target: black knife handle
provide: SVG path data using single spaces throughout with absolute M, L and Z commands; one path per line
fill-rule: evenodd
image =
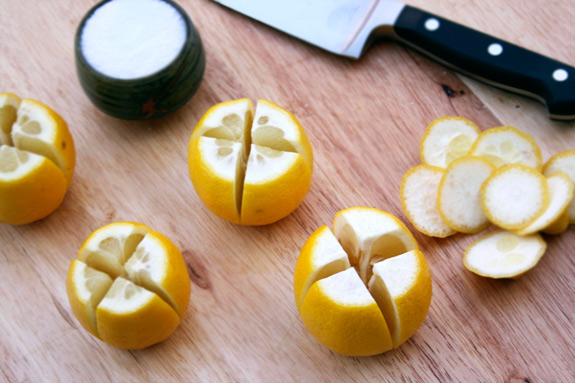
M 575 68 L 560 62 L 432 14 L 407 5 L 400 14 L 394 26 L 396 37 L 403 42 L 421 51 L 440 62 L 452 68 L 477 79 L 502 88 L 533 97 L 545 103 L 552 119 L 563 120 L 575 120 Z

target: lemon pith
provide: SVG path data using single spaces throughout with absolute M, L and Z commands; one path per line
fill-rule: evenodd
M 69 269 L 66 285 L 71 308 L 81 325 L 93 335 L 105 342 L 119 348 L 130 349 L 141 349 L 161 341 L 173 333 L 183 318 L 188 306 L 191 286 L 185 263 L 179 250 L 168 238 L 144 225 L 132 222 L 119 222 L 104 226 L 91 234 L 78 251 L 78 258 L 73 260 Z
M 30 223 L 45 217 L 54 211 L 62 202 L 72 179 L 75 163 L 75 155 L 74 144 L 66 123 L 59 115 L 46 105 L 30 99 L 21 99 L 14 94 L 0 93 L 0 222 L 18 225 Z
M 320 227 L 308 239 L 302 248 L 294 270 L 294 295 L 297 307 L 303 322 L 312 335 L 328 348 L 343 355 L 364 356 L 379 354 L 397 347 L 411 337 L 421 325 L 427 315 L 431 299 L 431 275 L 425 258 L 418 248 L 416 241 L 404 224 L 391 214 L 372 208 L 356 207 L 343 210 L 336 214 L 333 233 L 327 226 Z
M 188 153 L 188 162 L 190 178 L 198 196 L 207 207 L 216 215 L 233 223 L 245 225 L 263 225 L 275 222 L 291 213 L 302 201 L 310 189 L 313 167 L 313 159 L 312 148 L 302 127 L 293 114 L 266 100 L 258 100 L 256 109 L 248 98 L 219 103 L 208 110 L 200 120 L 190 138 Z

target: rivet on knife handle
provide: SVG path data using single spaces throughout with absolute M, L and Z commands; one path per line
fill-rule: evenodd
M 394 32 L 399 40 L 421 51 L 444 64 L 472 77 L 499 87 L 536 98 L 545 103 L 552 119 L 563 120 L 575 120 L 575 68 L 539 54 L 493 37 L 410 6 L 405 6 L 394 24 Z

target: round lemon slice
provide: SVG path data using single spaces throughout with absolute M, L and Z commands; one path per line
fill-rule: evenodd
M 539 234 L 534 234 L 526 236 L 521 236 L 505 230 L 498 230 L 481 237 L 469 246 L 464 255 L 463 260 L 465 267 L 472 272 L 481 276 L 493 278 L 517 278 L 535 266 L 543 255 L 546 249 L 546 244 Z
M 419 165 L 412 168 L 404 174 L 400 190 L 400 198 L 403 210 L 410 221 L 418 231 L 429 236 L 444 238 L 456 233 L 457 231 L 453 229 L 444 222 L 438 210 L 437 203 L 439 186 L 444 173 L 444 169 L 437 167 L 426 165 Z
M 470 150 L 469 154 L 475 156 L 480 156 L 485 158 L 492 162 L 498 168 L 508 164 L 522 164 L 538 170 L 542 169 L 542 157 L 540 148 L 534 139 L 528 134 L 523 132 L 512 126 L 505 126 L 492 128 L 485 130 L 480 134 Z
M 266 225 L 277 221 L 288 215 L 300 205 L 311 186 L 313 163 L 312 149 L 305 133 L 295 116 L 282 108 L 266 100 L 258 100 L 255 110 L 249 98 L 224 102 L 209 109 L 199 122 L 191 136 L 189 145 L 188 158 L 190 178 L 198 196 L 214 214 L 233 223 L 247 225 Z
M 126 349 L 141 349 L 164 340 L 174 332 L 183 318 L 188 305 L 191 285 L 184 260 L 179 250 L 168 238 L 144 225 L 131 222 L 118 222 L 102 227 L 90 235 L 78 251 L 78 259 L 73 260 L 69 268 L 66 285 L 72 311 L 82 326 L 93 335 L 105 342 L 116 347 Z
M 571 181 L 575 183 L 575 150 L 567 150 L 554 155 L 544 164 L 543 173 L 545 176 L 549 176 L 559 172 L 563 173 L 569 177 Z M 570 201 L 567 211 L 568 211 L 569 223 L 575 224 L 575 198 Z
M 473 144 L 479 135 L 480 131 L 476 124 L 466 118 L 457 116 L 446 116 L 434 120 L 428 126 L 420 142 L 420 155 L 422 163 L 433 166 L 445 168 L 454 160 L 462 156 L 467 155 Z
M 481 189 L 481 203 L 484 211 L 489 220 L 502 228 L 510 230 L 521 230 L 533 223 L 549 206 L 549 191 L 546 178 L 536 170 L 524 165 L 513 164 L 502 167 L 493 172 L 485 181 Z
M 480 190 L 483 183 L 491 174 L 495 170 L 495 166 L 485 159 L 480 157 L 468 156 L 463 156 L 451 162 L 446 169 L 439 186 L 437 204 L 439 213 L 446 224 L 453 229 L 465 233 L 476 233 L 482 230 L 488 226 L 490 222 L 484 213 L 481 205 Z
M 538 218 L 525 228 L 516 231 L 517 234 L 522 235 L 526 235 L 534 233 L 544 229 L 554 223 L 566 210 L 569 203 L 574 197 L 574 192 L 575 190 L 573 182 L 564 173 L 555 173 L 547 178 L 549 193 L 549 203 L 546 209 Z
M 397 347 L 413 335 L 423 322 L 427 314 L 431 299 L 431 276 L 424 256 L 417 248 L 417 244 L 413 236 L 401 221 L 389 213 L 376 209 L 364 207 L 353 207 L 336 213 L 333 232 L 326 226 L 322 226 L 311 235 L 303 246 L 294 271 L 294 295 L 297 307 L 303 322 L 313 336 L 330 349 L 343 355 L 356 356 L 375 355 Z

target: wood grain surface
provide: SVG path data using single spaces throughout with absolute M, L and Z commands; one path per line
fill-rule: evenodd
M 74 71 L 73 42 L 76 27 L 94 0 L 0 0 L 0 92 L 11 92 L 49 104 L 67 120 L 76 144 L 77 163 L 75 175 L 62 207 L 45 219 L 19 228 L 0 223 L 0 382 L 142 382 L 146 381 L 239 382 L 575 382 L 575 228 L 557 237 L 545 236 L 549 248 L 537 267 L 516 281 L 487 280 L 465 270 L 461 254 L 476 236 L 457 235 L 447 239 L 432 239 L 413 231 L 430 264 L 434 285 L 432 305 L 422 328 L 397 350 L 369 358 L 349 358 L 332 353 L 310 336 L 299 318 L 292 295 L 292 273 L 301 245 L 318 226 L 331 223 L 336 211 L 361 204 L 389 211 L 407 223 L 398 196 L 402 174 L 419 163 L 418 144 L 428 122 L 443 115 L 462 115 L 475 121 L 481 129 L 510 124 L 535 136 L 546 159 L 560 150 L 575 149 L 575 123 L 550 122 L 542 104 L 462 77 L 394 42 L 381 42 L 357 62 L 334 56 L 266 27 L 207 0 L 180 0 L 201 34 L 207 56 L 206 74 L 199 91 L 185 107 L 170 116 L 148 122 L 129 122 L 109 117 L 96 110 L 82 91 Z M 266 227 L 239 227 L 216 218 L 200 203 L 189 180 L 186 161 L 188 138 L 202 114 L 214 103 L 242 97 L 270 99 L 295 113 L 308 133 L 315 155 L 313 185 L 302 205 L 287 218 Z M 65 274 L 81 243 L 92 231 L 108 223 L 123 220 L 141 221 L 171 238 L 183 253 L 193 282 L 190 307 L 179 329 L 166 341 L 142 351 L 121 351 L 99 341 L 82 329 L 71 313 L 65 290 Z M 449 0 L 435 1 L 413 0 L 409 3 L 575 66 L 575 5 L 572 0 Z

